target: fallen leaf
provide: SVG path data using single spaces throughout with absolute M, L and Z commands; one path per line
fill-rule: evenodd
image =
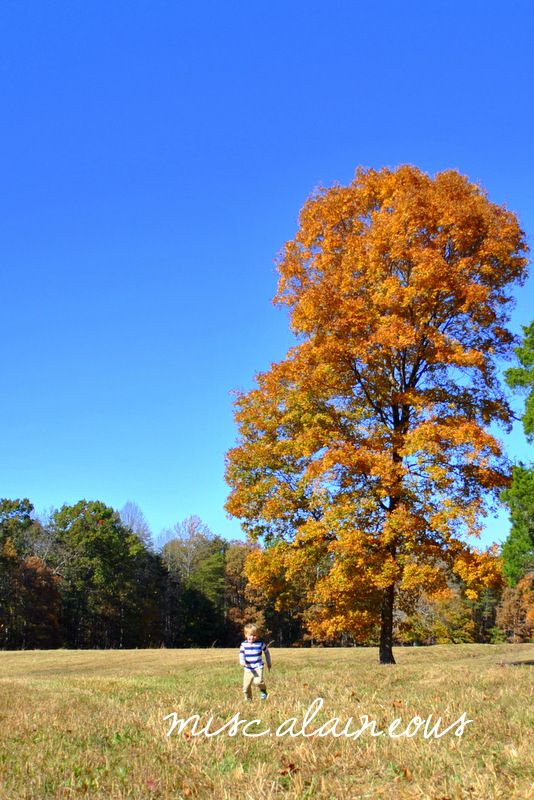
M 278 770 L 278 774 L 283 775 L 293 774 L 294 773 L 299 771 L 299 769 L 294 763 L 290 763 L 283 766 L 283 767 Z

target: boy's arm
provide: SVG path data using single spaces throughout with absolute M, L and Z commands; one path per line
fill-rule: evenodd
M 239 662 L 240 666 L 244 667 L 247 665 L 246 664 L 243 645 L 240 646 L 239 658 Z

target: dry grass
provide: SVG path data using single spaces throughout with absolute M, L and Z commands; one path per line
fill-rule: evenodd
M 0 800 L 42 800 L 46 798 L 220 798 L 254 800 L 309 798 L 374 798 L 433 800 L 507 800 L 534 797 L 533 738 L 533 703 L 534 645 L 465 645 L 397 649 L 397 667 L 378 667 L 376 650 L 358 649 L 273 650 L 274 670 L 268 677 L 270 694 L 266 703 L 243 704 L 236 650 L 66 651 L 0 652 L 0 715 L 1 719 Z M 364 734 L 360 739 L 264 736 L 258 739 L 223 734 L 210 738 L 174 734 L 167 737 L 168 724 L 162 718 L 175 710 L 181 718 L 198 712 L 205 720 L 212 712 L 221 724 L 238 712 L 249 720 L 257 716 L 273 730 L 290 716 L 301 717 L 315 697 L 324 697 L 324 709 L 311 728 L 337 715 L 344 725 L 349 716 L 368 715 L 384 728 L 399 716 L 407 723 L 412 717 L 432 714 L 452 723 L 464 710 L 472 721 L 461 738 L 451 734 L 440 739 L 372 737 Z

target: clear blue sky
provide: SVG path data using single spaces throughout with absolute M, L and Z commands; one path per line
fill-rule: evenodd
M 99 499 L 117 508 L 132 499 L 142 508 L 155 534 L 191 514 L 199 514 L 213 530 L 229 538 L 240 535 L 238 523 L 225 518 L 224 455 L 235 439 L 230 390 L 251 387 L 254 373 L 282 357 L 290 343 L 286 315 L 269 304 L 276 287 L 274 257 L 295 231 L 299 208 L 316 185 L 350 181 L 357 165 L 376 167 L 412 163 L 429 172 L 455 167 L 488 190 L 491 199 L 517 212 L 526 232 L 534 231 L 533 85 L 533 15 L 531 2 L 335 2 L 199 2 L 115 0 L 4 0 L 0 6 L 1 121 L 0 270 L 0 352 L 2 371 L 0 398 L 0 497 L 29 496 L 38 510 L 86 499 Z M 512 326 L 517 331 L 534 317 L 532 279 L 519 296 Z M 488 539 L 502 540 L 507 534 L 506 517 L 488 528 Z M 509 452 L 529 456 L 520 434 L 510 439 Z

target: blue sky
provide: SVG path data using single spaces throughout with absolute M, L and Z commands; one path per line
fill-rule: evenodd
M 488 190 L 490 199 L 515 211 L 528 235 L 534 230 L 532 130 L 533 124 L 533 18 L 531 2 L 383 2 L 374 6 L 349 0 L 249 3 L 74 0 L 70 2 L 6 0 L 0 6 L 1 169 L 0 222 L 0 352 L 3 380 L 0 395 L 0 497 L 28 496 L 39 511 L 84 499 L 99 499 L 119 509 L 129 499 L 141 506 L 155 534 L 191 514 L 198 514 L 213 530 L 229 538 L 239 536 L 239 524 L 225 516 L 224 454 L 235 441 L 231 389 L 251 387 L 254 373 L 282 357 L 291 342 L 285 314 L 269 303 L 276 289 L 275 255 L 296 230 L 297 213 L 314 186 L 350 181 L 357 166 L 377 167 L 412 163 L 429 172 L 455 167 Z M 533 318 L 533 279 L 520 291 L 512 325 L 517 332 Z M 507 534 L 506 514 L 489 524 L 485 539 L 501 541 Z M 508 440 L 508 453 L 531 458 L 520 431 Z

